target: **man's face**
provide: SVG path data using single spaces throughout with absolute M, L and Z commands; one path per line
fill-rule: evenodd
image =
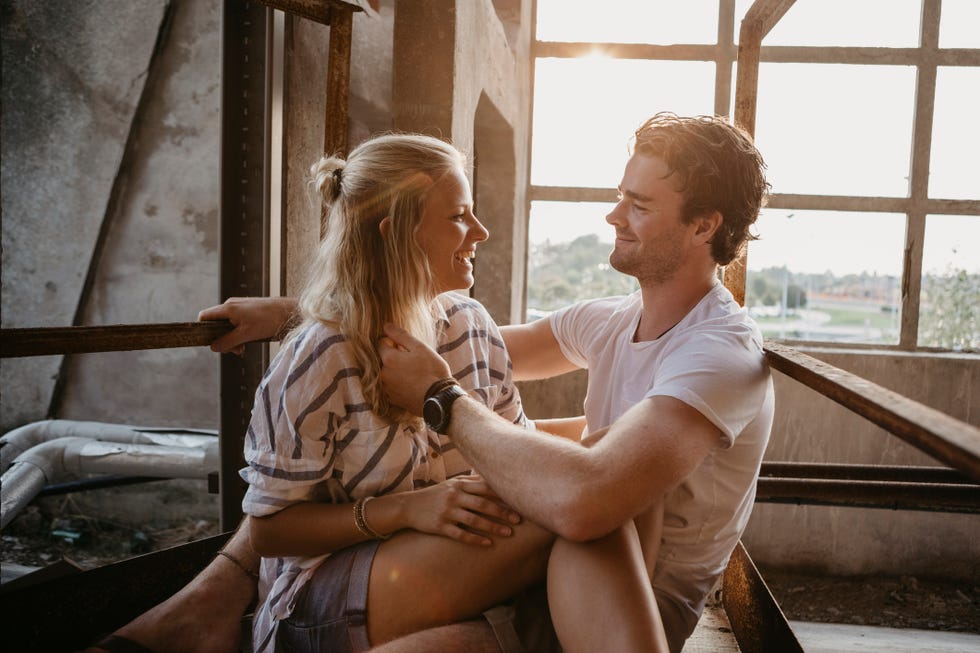
M 660 157 L 636 153 L 628 161 L 619 188 L 620 200 L 605 219 L 616 229 L 615 247 L 610 256 L 610 263 L 616 270 L 635 277 L 641 282 L 662 283 L 672 278 L 687 258 L 691 244 L 690 233 L 694 227 L 682 222 L 683 195 L 675 188 L 675 178 L 665 176 L 669 169 Z

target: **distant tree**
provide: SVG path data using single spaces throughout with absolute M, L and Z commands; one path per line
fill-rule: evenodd
M 919 345 L 946 347 L 956 350 L 980 349 L 980 275 L 968 274 L 966 270 L 949 268 L 945 275 L 928 275 L 923 278 L 923 300 L 919 313 Z
M 609 243 L 600 241 L 598 235 L 588 234 L 577 238 L 569 242 L 553 244 L 549 241 L 531 248 L 528 276 L 528 308 L 546 311 L 555 310 L 579 300 L 606 296 L 627 294 L 637 289 L 635 279 L 617 272 L 608 264 L 608 258 L 613 246 Z

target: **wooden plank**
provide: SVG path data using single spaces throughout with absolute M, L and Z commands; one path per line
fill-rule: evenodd
M 0 358 L 17 357 L 173 348 L 209 345 L 213 340 L 232 329 L 231 323 L 226 320 L 204 322 L 97 326 L 0 329 Z
M 770 366 L 862 416 L 944 463 L 961 471 L 976 481 L 980 481 L 980 429 L 956 419 L 857 376 L 783 345 L 766 339 L 765 346 L 766 356 Z

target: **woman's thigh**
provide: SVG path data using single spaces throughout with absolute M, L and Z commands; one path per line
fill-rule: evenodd
M 554 536 L 533 523 L 526 522 L 516 527 L 511 537 L 496 537 L 490 547 L 468 545 L 443 537 L 415 532 L 401 534 L 383 543 L 376 553 L 370 577 L 368 596 L 368 632 L 373 646 L 412 632 L 478 617 L 484 610 L 513 596 L 520 591 L 544 578 L 550 549 Z

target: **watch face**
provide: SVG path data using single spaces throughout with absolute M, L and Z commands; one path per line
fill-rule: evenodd
M 430 397 L 423 403 L 423 418 L 429 428 L 434 430 L 438 430 L 443 419 L 443 412 L 442 405 L 436 397 Z

